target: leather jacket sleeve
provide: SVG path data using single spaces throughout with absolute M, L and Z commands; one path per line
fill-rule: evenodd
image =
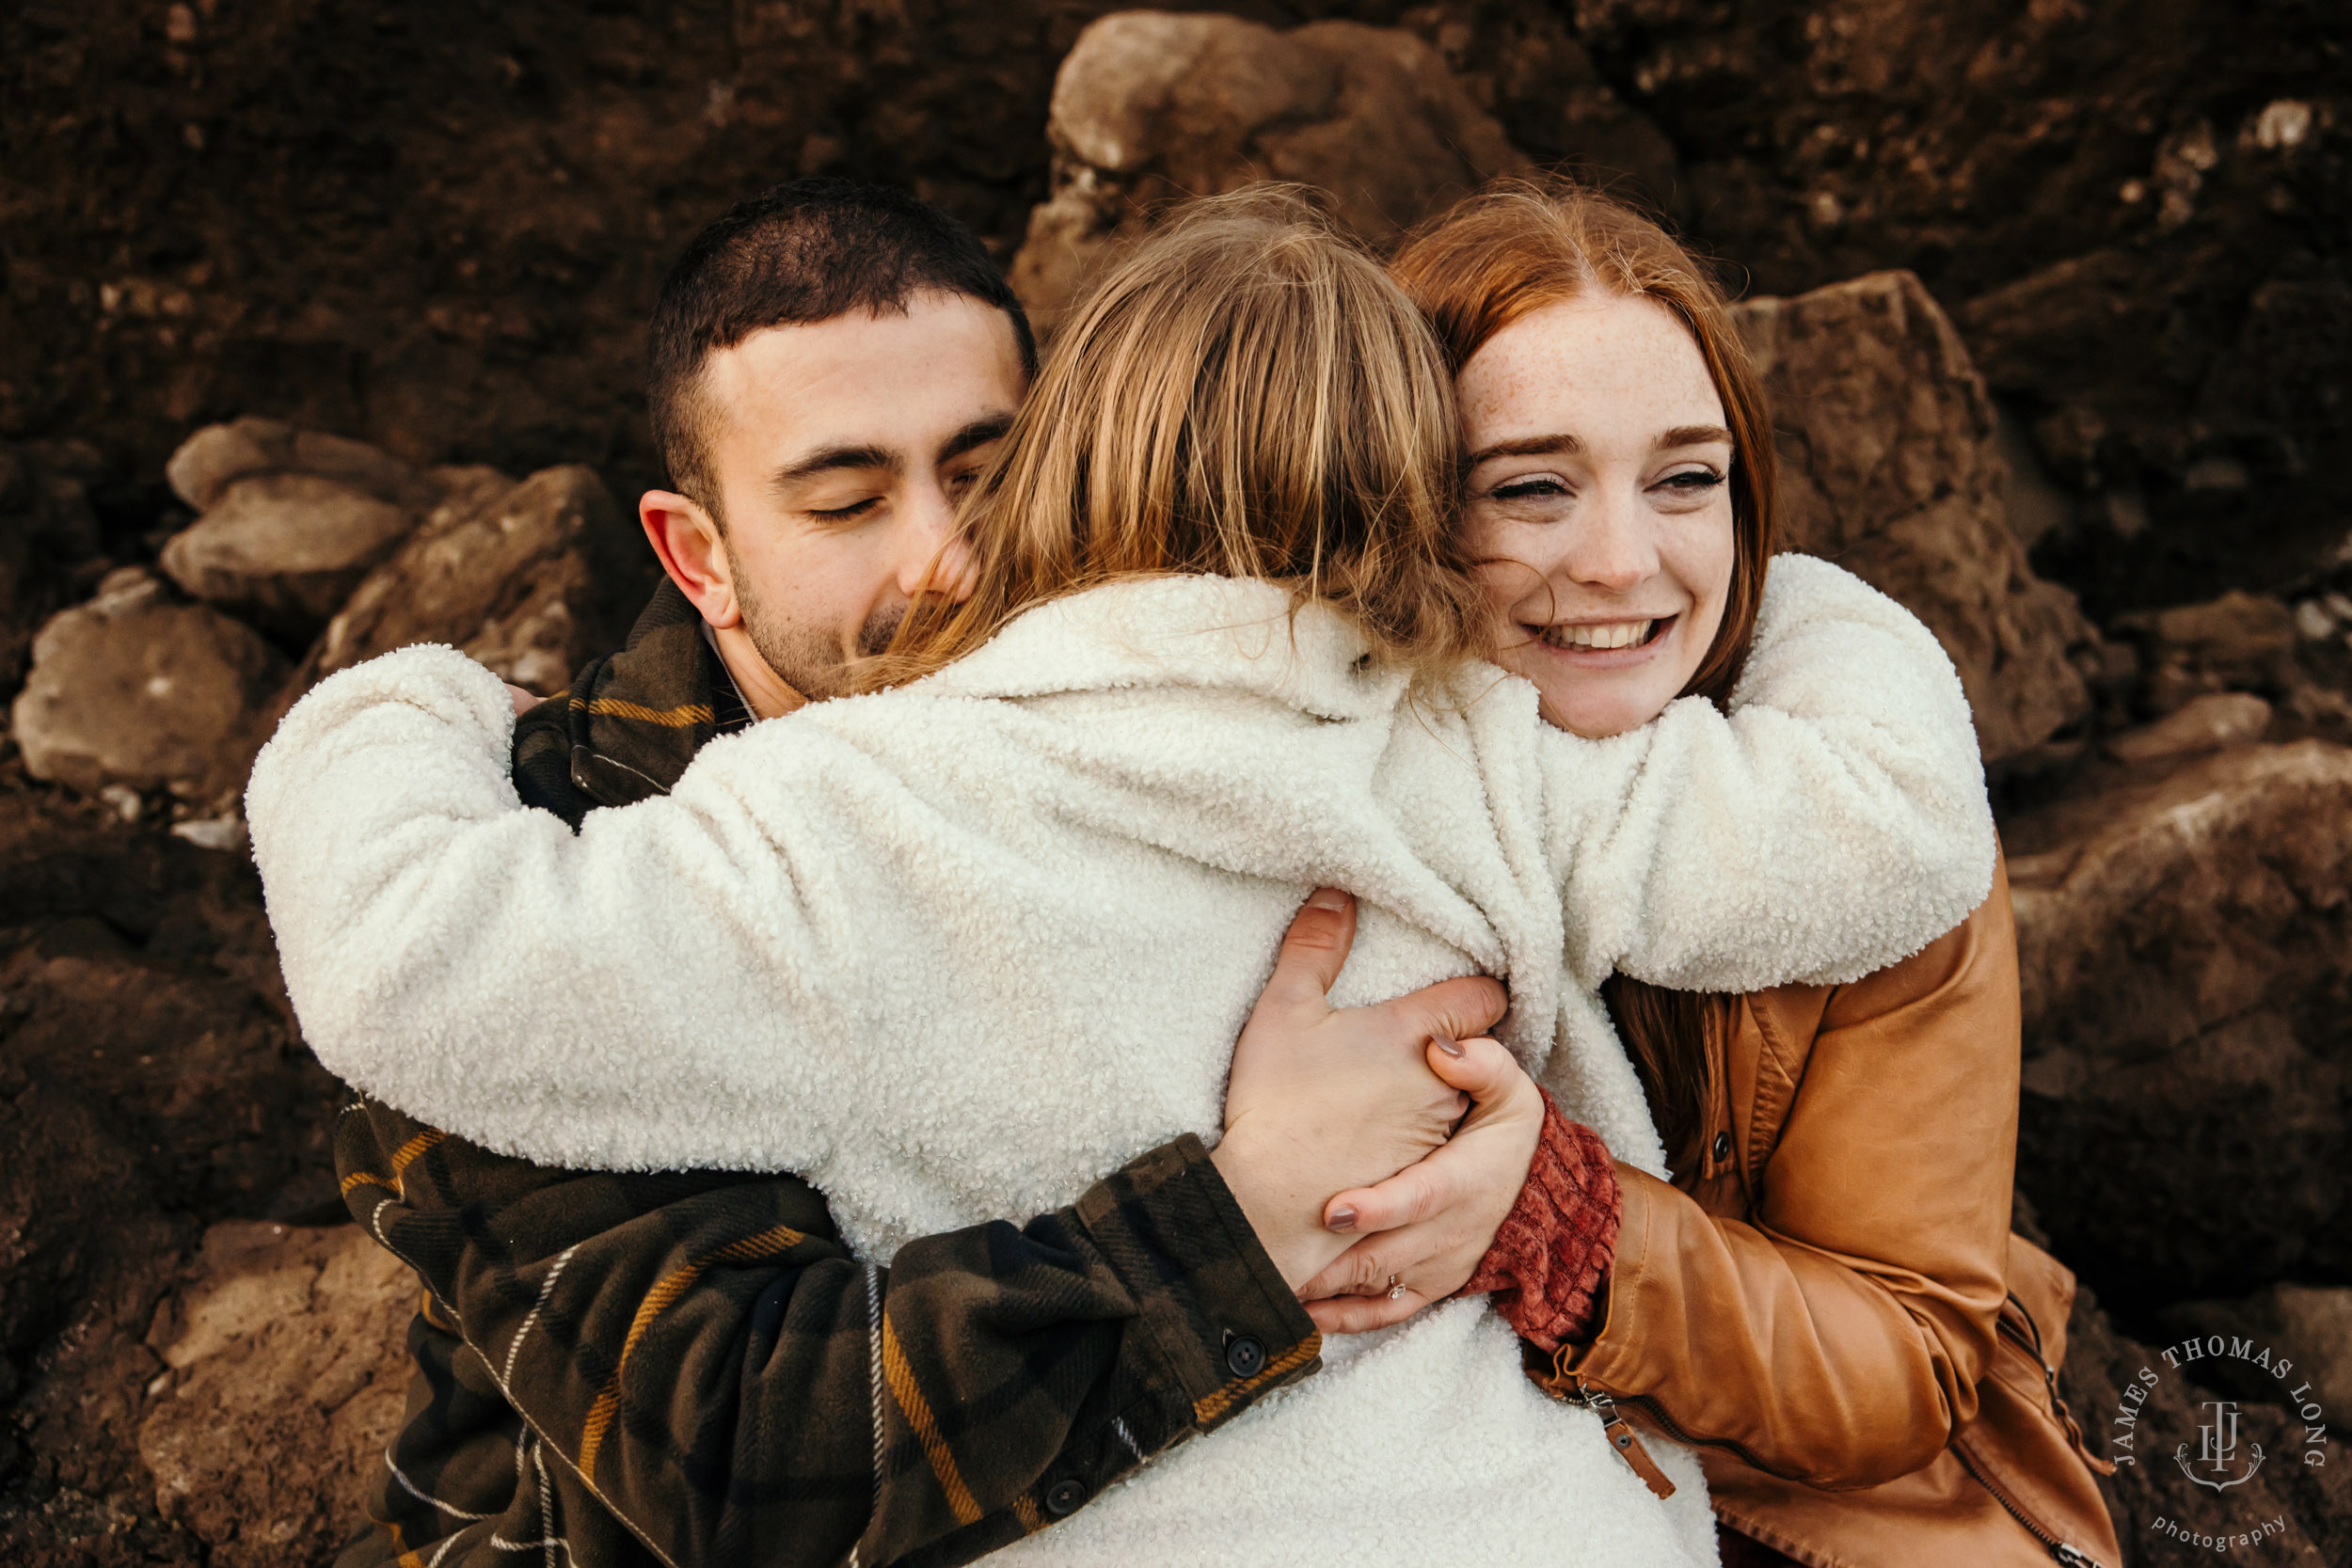
M 2020 1008 L 2013 924 L 2005 877 L 1996 876 L 1991 897 L 1961 926 L 1913 958 L 1844 987 L 1787 987 L 1742 999 L 1696 1168 L 1671 1185 L 1620 1163 L 1624 1210 L 1604 1327 L 1589 1346 L 1564 1346 L 1549 1379 L 1609 1392 L 1678 1438 L 1726 1447 L 1761 1470 L 1829 1489 L 1874 1485 L 1926 1465 L 1973 1413 L 2004 1298 L 2019 1089 Z

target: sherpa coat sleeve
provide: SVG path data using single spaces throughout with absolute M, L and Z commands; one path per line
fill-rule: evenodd
M 1969 707 L 1956 673 L 1932 634 L 1907 610 L 1839 568 L 1804 556 L 1773 561 L 1746 671 L 1726 714 L 1699 698 L 1682 698 L 1644 729 L 1595 742 L 1548 729 L 1543 755 L 1552 867 L 1562 886 L 1569 969 L 1592 990 L 1614 969 L 1671 989 L 1746 992 L 1782 984 L 1850 982 L 1921 947 L 1980 903 L 1989 890 L 1997 848 Z M 1922 925 L 1918 910 L 1874 895 L 1909 889 L 1941 911 Z M 1787 967 L 1792 954 L 1807 955 L 1800 974 Z M 1898 920 L 1911 940 L 1891 941 Z
M 815 1190 L 790 1178 L 698 1171 L 629 1175 L 553 1169 L 501 1157 L 364 1099 L 338 1118 L 336 1158 L 352 1214 L 421 1275 L 426 1324 L 472 1353 L 442 1355 L 390 1449 L 372 1510 L 389 1532 L 376 1561 L 512 1562 L 515 1541 L 564 1543 L 578 1562 L 804 1568 L 856 1562 L 945 1565 L 967 1562 L 1064 1517 L 1154 1453 L 1228 1422 L 1264 1393 L 1315 1370 L 1319 1339 L 1196 1140 L 1184 1139 L 1134 1160 L 1061 1211 L 914 1240 L 885 1269 L 851 1259 Z M 484 1417 L 511 1403 L 521 1429 Z
M 975 792 L 1028 800 L 1085 784 L 1098 815 L 1118 789 L 1158 810 L 1160 780 L 1089 773 L 1084 742 L 1008 701 L 911 690 L 828 705 L 710 743 L 667 798 L 591 815 L 577 837 L 554 816 L 520 809 L 506 766 L 514 711 L 498 678 L 450 648 L 409 648 L 330 677 L 298 704 L 255 767 L 246 800 L 288 986 L 309 1041 L 330 1070 L 400 1108 L 528 1158 L 623 1169 L 697 1164 L 820 1172 L 830 1148 L 810 1105 L 865 1093 L 877 1008 L 867 956 L 877 910 L 939 915 L 936 862 L 954 859 L 968 875 L 1038 875 L 1035 863 L 969 826 Z M 1913 950 L 1980 901 L 1992 872 L 1993 838 L 1967 716 L 1949 660 L 1907 613 L 1833 566 L 1804 562 L 1794 575 L 1778 565 L 1749 676 L 1734 715 L 1686 700 L 1640 731 L 1602 742 L 1544 732 L 1549 845 L 1571 915 L 1568 960 L 1589 989 L 1613 965 L 1678 986 L 1736 990 L 1886 963 L 1885 932 L 1861 914 L 1908 910 Z

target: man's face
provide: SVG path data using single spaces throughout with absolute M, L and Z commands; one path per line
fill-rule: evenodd
M 724 562 L 745 633 L 774 674 L 808 700 L 835 696 L 847 689 L 849 661 L 882 651 L 918 594 L 969 594 L 969 555 L 953 535 L 957 502 L 994 451 L 1026 388 L 1015 331 L 1004 311 L 960 294 L 916 295 L 905 314 L 857 315 L 763 330 L 707 359 L 701 386 L 711 466 L 724 516 Z

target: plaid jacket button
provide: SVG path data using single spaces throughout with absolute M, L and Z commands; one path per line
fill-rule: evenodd
M 1252 1377 L 1262 1370 L 1266 1363 L 1265 1351 L 1261 1341 L 1250 1336 L 1238 1336 L 1226 1346 L 1225 1360 L 1229 1371 L 1237 1378 Z
M 1044 1497 L 1044 1505 L 1048 1513 L 1058 1518 L 1066 1516 L 1074 1512 L 1087 1500 L 1088 1489 L 1084 1482 L 1074 1478 L 1066 1478 L 1051 1485 Z

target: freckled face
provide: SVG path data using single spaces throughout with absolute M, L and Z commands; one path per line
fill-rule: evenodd
M 1595 295 L 1543 308 L 1496 334 L 1464 366 L 1456 381 L 1470 467 L 1464 528 L 1490 607 L 1500 622 L 1502 663 L 1536 685 L 1548 721 L 1583 736 L 1612 736 L 1648 722 L 1684 689 L 1702 663 L 1722 623 L 1736 557 L 1729 480 L 1734 450 L 1722 402 L 1691 330 L 1667 309 L 1647 298 Z

